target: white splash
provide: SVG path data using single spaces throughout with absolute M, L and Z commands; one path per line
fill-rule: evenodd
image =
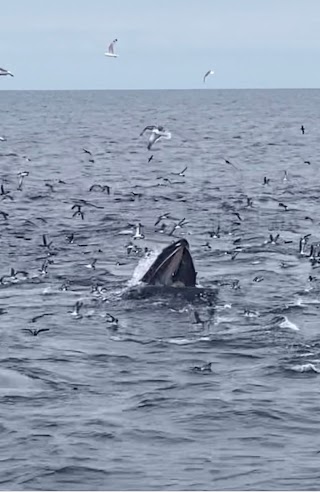
M 314 364 L 309 363 L 305 363 L 307 364 L 293 366 L 291 369 L 296 372 L 301 372 L 299 373 L 308 372 L 320 373 L 320 370 L 315 367 Z
M 282 322 L 281 322 L 279 326 L 282 328 L 287 328 L 291 329 L 295 331 L 299 331 L 299 328 L 286 317 L 283 317 L 286 319 Z
M 141 258 L 133 273 L 132 278 L 127 282 L 128 287 L 132 287 L 138 285 L 140 282 L 140 280 L 150 267 L 157 257 L 161 251 L 157 250 L 159 251 L 152 251 L 151 254 L 150 253 L 148 257 Z

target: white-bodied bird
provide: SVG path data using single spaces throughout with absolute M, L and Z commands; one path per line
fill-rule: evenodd
M 151 150 L 152 146 L 155 142 L 161 138 L 167 139 L 171 139 L 171 133 L 167 131 L 161 126 L 149 125 L 151 126 L 146 126 L 140 134 L 141 137 L 143 135 L 145 131 L 151 131 L 150 138 L 149 136 L 148 147 L 147 145 L 148 150 Z

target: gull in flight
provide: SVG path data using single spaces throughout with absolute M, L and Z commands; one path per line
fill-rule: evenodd
M 4 76 L 9 75 L 13 77 L 14 75 L 9 71 L 3 68 L 0 68 L 0 76 Z
M 146 126 L 140 134 L 141 137 L 143 135 L 146 130 L 151 131 L 150 138 L 149 136 L 148 147 L 147 145 L 148 150 L 151 150 L 152 146 L 155 142 L 161 138 L 167 139 L 171 139 L 171 133 L 165 130 L 164 127 L 160 126 L 150 125 L 151 126 Z
M 214 73 L 214 71 L 212 70 L 208 70 L 205 74 L 203 78 L 203 83 L 205 83 L 205 81 L 207 77 L 207 76 L 215 74 Z
M 119 56 L 120 55 L 115 54 L 114 51 L 114 47 L 115 43 L 119 40 L 115 39 L 114 39 L 109 46 L 107 52 L 105 52 L 105 56 L 111 57 L 115 58 Z

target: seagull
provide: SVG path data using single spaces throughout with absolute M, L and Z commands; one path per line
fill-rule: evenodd
M 24 178 L 28 176 L 29 174 L 29 172 L 27 171 L 23 171 L 18 174 L 19 180 L 18 188 L 17 189 L 18 191 L 22 191 L 22 187 Z
M 175 173 L 173 172 L 170 174 L 180 176 L 182 177 L 185 177 L 185 173 L 184 175 L 185 171 L 189 168 L 188 167 L 187 165 L 181 172 Z
M 110 44 L 108 48 L 107 52 L 105 52 L 105 56 L 111 57 L 114 58 L 118 57 L 120 55 L 115 54 L 114 51 L 114 47 L 115 43 L 119 40 L 115 39 L 110 43 Z
M 0 76 L 5 76 L 10 75 L 12 77 L 14 76 L 11 72 L 3 68 L 0 68 Z
M 205 74 L 203 78 L 203 83 L 205 83 L 205 81 L 207 77 L 207 76 L 215 74 L 214 73 L 214 71 L 212 70 L 208 70 Z
M 168 219 L 170 215 L 169 213 L 165 213 L 165 214 L 159 216 L 156 221 L 154 225 L 156 226 L 162 221 L 160 220 Z
M 176 229 L 182 228 L 187 222 L 185 218 L 184 218 L 181 220 L 176 224 L 175 223 L 172 229 L 168 235 L 171 236 L 172 236 Z
M 149 149 L 147 150 L 151 150 L 152 146 L 155 142 L 161 138 L 170 139 L 171 139 L 171 133 L 165 130 L 164 127 L 160 126 L 152 125 L 148 125 L 150 126 L 146 126 L 140 134 L 141 137 L 143 135 L 146 130 L 151 131 L 151 135 L 150 135 L 147 148 Z
M 145 237 L 145 236 L 142 231 L 143 229 L 143 225 L 140 223 L 138 223 L 136 227 L 135 236 L 134 234 L 133 239 L 144 239 Z

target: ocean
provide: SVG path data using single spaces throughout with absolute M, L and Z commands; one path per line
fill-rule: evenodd
M 320 90 L 207 90 L 171 91 L 1 91 L 0 161 L 1 167 L 0 222 L 0 432 L 1 490 L 319 490 L 320 426 L 320 338 L 319 331 L 320 281 L 318 255 L 320 198 L 319 117 Z M 200 288 L 218 292 L 214 306 L 205 299 L 192 300 L 169 295 L 135 298 L 127 295 L 159 252 L 179 237 L 188 239 Z M 146 125 L 163 125 L 172 135 L 171 140 L 160 139 L 148 152 L 148 135 L 138 136 Z M 144 239 L 133 238 L 138 223 L 142 224 Z M 305 254 L 299 254 L 299 241 L 306 235 Z M 183 226 L 170 233 L 179 220 L 186 219 Z M 315 253 L 308 257 L 311 243 Z

